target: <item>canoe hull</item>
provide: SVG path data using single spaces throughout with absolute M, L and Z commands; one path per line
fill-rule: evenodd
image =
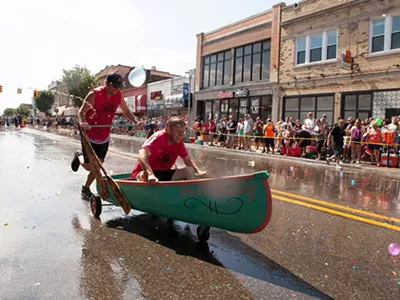
M 264 229 L 269 222 L 272 211 L 272 200 L 268 180 L 269 175 L 266 171 L 242 176 L 217 178 L 190 181 L 168 182 L 161 182 L 154 186 L 141 182 L 126 180 L 130 174 L 125 174 L 112 176 L 117 182 L 133 209 L 181 221 L 224 229 L 235 232 L 248 233 L 255 233 Z M 110 198 L 106 200 L 118 205 L 111 191 L 106 179 L 105 179 Z

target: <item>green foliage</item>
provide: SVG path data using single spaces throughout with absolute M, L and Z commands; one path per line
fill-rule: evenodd
M 35 105 L 38 110 L 46 114 L 47 115 L 49 115 L 49 111 L 52 107 L 54 104 L 55 100 L 55 96 L 50 91 L 42 90 L 44 91 L 40 91 L 39 97 L 35 98 Z
M 30 109 L 24 104 L 20 104 L 18 108 L 16 110 L 16 114 L 21 116 L 23 117 L 27 117 L 30 113 Z
M 16 113 L 16 109 L 12 108 L 6 108 L 3 113 L 3 115 L 8 117 L 11 116 L 15 115 Z
M 82 101 L 86 96 L 88 94 L 89 90 L 98 86 L 97 80 L 86 67 L 81 67 L 77 65 L 73 69 L 69 70 L 63 70 L 63 76 L 62 81 L 66 84 L 69 94 L 73 96 L 73 102 L 75 107 L 81 107 Z

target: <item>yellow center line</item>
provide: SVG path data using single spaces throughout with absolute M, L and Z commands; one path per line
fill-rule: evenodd
M 273 198 L 276 199 L 286 202 L 306 207 L 325 212 L 343 217 L 366 223 L 369 224 L 385 228 L 393 230 L 398 231 L 400 232 L 400 226 L 397 226 L 373 220 L 367 218 L 361 217 L 346 213 L 327 208 L 312 204 L 303 202 L 301 201 L 291 199 L 281 196 L 276 195 L 272 195 Z
M 365 211 L 353 208 L 350 208 L 345 206 L 332 203 L 315 199 L 297 195 L 285 192 L 278 190 L 271 189 L 272 194 L 273 193 L 278 194 L 305 201 L 318 204 L 324 206 L 331 207 L 350 212 L 379 219 L 382 219 L 387 221 L 399 223 L 400 225 L 400 219 L 390 217 L 383 215 Z

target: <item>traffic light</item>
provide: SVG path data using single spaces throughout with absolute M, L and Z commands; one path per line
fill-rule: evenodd
M 40 91 L 38 90 L 34 90 L 33 95 L 34 98 L 38 98 L 40 95 Z
M 17 90 L 17 94 L 22 94 L 22 88 L 18 88 Z
M 3 88 L 1 84 L 0 87 L 0 93 L 3 92 Z

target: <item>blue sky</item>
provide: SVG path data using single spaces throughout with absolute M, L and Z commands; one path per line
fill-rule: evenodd
M 29 103 L 34 88 L 45 89 L 50 82 L 61 77 L 62 69 L 70 69 L 76 64 L 86 66 L 94 73 L 110 64 L 143 65 L 148 68 L 154 65 L 158 69 L 180 74 L 195 67 L 196 51 L 196 33 L 206 32 L 269 9 L 275 4 L 281 2 L 276 0 L 216 0 L 189 1 L 177 0 L 150 0 L 146 1 L 126 0 L 105 1 L 101 0 L 14 0 L 2 3 L 0 9 L 0 83 L 3 87 L 3 93 L 0 93 L 0 116 L 6 107 L 16 107 L 21 103 Z M 17 95 L 17 87 L 23 88 L 23 95 Z M 285 1 L 288 5 L 297 1 Z

